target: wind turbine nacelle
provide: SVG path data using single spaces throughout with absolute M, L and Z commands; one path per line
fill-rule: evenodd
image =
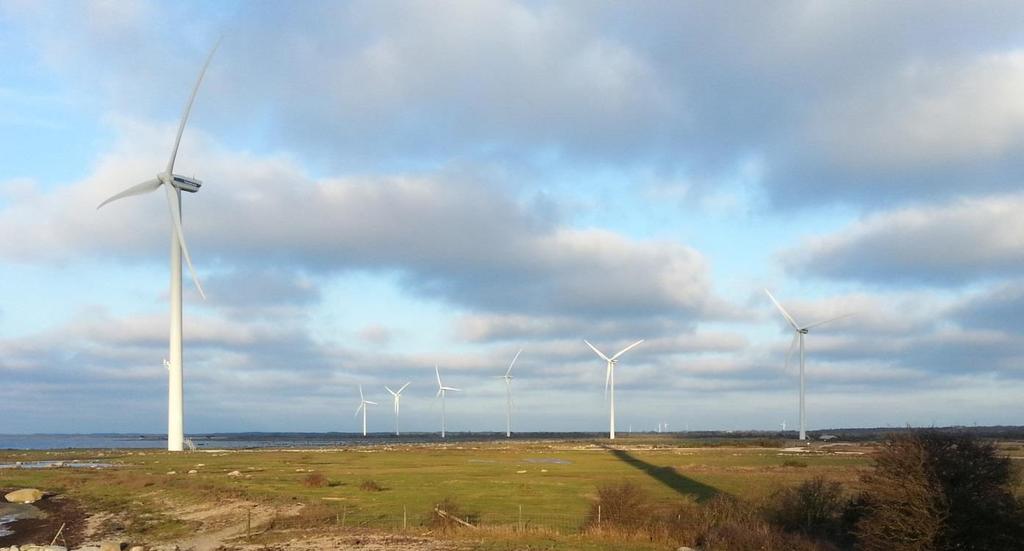
M 187 192 L 194 193 L 198 191 L 202 184 L 201 180 L 178 175 L 173 175 L 172 178 L 174 186 L 180 190 Z

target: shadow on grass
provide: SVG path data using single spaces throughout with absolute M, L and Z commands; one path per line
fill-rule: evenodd
M 680 494 L 687 496 L 693 496 L 699 503 L 711 498 L 721 492 L 716 488 L 702 483 L 680 474 L 672 466 L 658 466 L 644 461 L 623 450 L 605 448 L 616 457 L 626 463 L 644 472 L 651 477 Z

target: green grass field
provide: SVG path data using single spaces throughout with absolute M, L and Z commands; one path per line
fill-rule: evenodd
M 386 530 L 419 527 L 434 505 L 447 497 L 458 504 L 460 515 L 485 526 L 525 526 L 564 535 L 576 534 L 589 512 L 598 486 L 632 480 L 657 500 L 668 504 L 682 500 L 705 500 L 720 492 L 755 501 L 766 497 L 777 490 L 820 475 L 855 488 L 861 470 L 870 465 L 869 449 L 859 446 L 817 446 L 809 453 L 787 452 L 780 448 L 719 445 L 710 449 L 672 438 L 621 439 L 613 449 L 602 442 L 525 442 L 348 448 L 343 450 L 283 451 L 243 451 L 176 453 L 149 451 L 0 452 L 0 463 L 46 459 L 97 459 L 117 465 L 108 469 L 0 469 L 0 485 L 8 487 L 30 486 L 71 496 L 95 509 L 117 512 L 130 511 L 141 520 L 129 524 L 128 531 L 146 540 L 171 538 L 190 529 L 189 524 L 162 513 L 172 503 L 178 506 L 221 500 L 241 499 L 274 505 L 305 504 L 306 515 L 295 524 L 311 528 L 323 525 L 363 526 Z M 323 476 L 319 486 L 307 483 L 311 475 Z M 378 489 L 364 489 L 371 480 Z M 242 476 L 227 476 L 236 469 Z

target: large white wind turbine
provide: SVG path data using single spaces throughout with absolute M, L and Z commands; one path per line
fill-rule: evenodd
M 367 405 L 379 405 L 375 402 L 366 400 L 364 397 L 361 385 L 359 385 L 360 403 L 355 412 L 354 416 L 357 416 L 362 409 L 362 433 L 364 437 L 367 435 L 367 426 L 366 422 L 367 416 Z
M 437 381 L 439 389 L 436 396 L 441 398 L 442 410 L 442 416 L 441 437 L 446 438 L 446 418 L 445 399 L 448 391 L 462 391 L 458 388 L 448 387 L 443 385 L 440 377 L 438 368 L 435 364 L 435 372 L 437 377 Z
M 174 174 L 173 169 L 183 132 L 199 87 L 216 49 L 216 44 L 209 54 L 201 70 L 182 114 L 174 143 L 166 169 L 154 178 L 128 188 L 102 202 L 97 209 L 115 200 L 154 191 L 163 186 L 167 200 L 171 223 L 170 269 L 171 274 L 170 288 L 169 377 L 168 406 L 168 451 L 182 451 L 184 444 L 183 413 L 182 322 L 182 275 L 181 257 L 184 256 L 194 283 L 201 296 L 206 299 L 191 261 L 183 234 L 181 216 L 181 191 L 196 193 L 202 181 Z
M 767 289 L 764 290 L 785 319 L 794 330 L 794 335 L 786 357 L 786 367 L 788 368 L 790 358 L 798 341 L 800 358 L 799 369 L 799 420 L 800 424 L 799 435 L 799 440 L 806 440 L 805 389 L 805 357 L 804 336 L 808 333 L 809 329 L 852 315 L 846 314 L 803 326 L 800 326 Z
M 401 394 L 410 384 L 410 382 L 406 382 L 398 391 L 394 391 L 385 385 L 385 389 L 393 396 L 395 423 L 395 435 L 399 436 L 399 424 L 400 402 Z
M 596 354 L 607 362 L 605 392 L 606 398 L 608 394 L 609 385 L 611 389 L 610 400 L 610 424 L 609 439 L 615 439 L 615 413 L 614 390 L 614 368 L 617 363 L 618 358 L 626 352 L 645 341 L 642 339 L 621 350 L 610 358 L 605 355 L 585 339 L 584 341 Z
M 511 415 L 512 411 L 511 384 L 513 378 L 510 374 L 515 363 L 522 351 L 521 348 L 516 354 L 510 364 L 505 374 L 500 378 L 504 379 L 506 385 L 507 405 L 507 420 L 506 437 L 511 437 Z

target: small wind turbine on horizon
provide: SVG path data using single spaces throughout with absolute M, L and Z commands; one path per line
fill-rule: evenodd
M 605 355 L 593 345 L 584 339 L 584 341 L 596 354 L 607 362 L 605 389 L 605 396 L 608 397 L 609 385 L 611 389 L 610 400 L 610 422 L 609 439 L 615 439 L 615 414 L 614 391 L 614 368 L 617 363 L 618 358 L 626 352 L 644 342 L 645 340 L 641 339 L 621 350 L 610 358 Z
M 810 329 L 852 315 L 850 313 L 802 326 L 798 324 L 769 291 L 765 288 L 765 292 L 794 331 L 794 335 L 787 353 L 785 366 L 787 370 L 794 347 L 799 343 L 800 362 L 799 367 L 799 418 L 800 426 L 798 439 L 802 441 L 807 440 L 806 433 L 805 390 L 805 352 L 804 337 Z
M 436 396 L 441 398 L 442 410 L 442 416 L 441 437 L 446 438 L 446 412 L 445 399 L 448 391 L 453 391 L 457 392 L 462 390 L 457 388 L 449 387 L 443 385 L 439 372 L 438 366 L 435 365 L 435 372 L 439 389 Z
M 385 389 L 393 396 L 395 423 L 395 435 L 399 436 L 399 424 L 400 402 L 401 394 L 410 384 L 410 382 L 406 382 L 398 391 L 394 391 L 385 385 Z
M 367 405 L 378 405 L 376 402 L 365 400 L 362 388 L 360 383 L 359 387 L 360 403 L 355 412 L 354 417 L 359 415 L 361 409 L 362 411 L 362 436 L 367 436 Z
M 780 423 L 780 424 L 782 432 L 785 432 L 786 430 L 787 425 L 786 421 L 784 421 Z
M 511 423 L 512 407 L 511 386 L 511 382 L 513 378 L 510 374 L 515 363 L 522 351 L 521 348 L 515 355 L 506 372 L 501 378 L 504 379 L 506 387 L 507 405 L 507 418 L 506 437 L 511 438 Z
M 110 197 L 98 205 L 98 209 L 109 203 L 127 197 L 152 192 L 163 186 L 166 196 L 171 222 L 170 242 L 170 321 L 168 375 L 168 423 L 167 446 L 169 451 L 184 451 L 184 422 L 182 345 L 182 274 L 181 257 L 184 256 L 193 281 L 201 297 L 206 298 L 191 261 L 182 228 L 181 203 L 181 191 L 196 193 L 201 186 L 201 181 L 172 173 L 182 136 L 195 98 L 206 71 L 220 42 L 210 51 L 196 81 L 181 117 L 174 143 L 166 169 L 154 178 L 128 188 Z

